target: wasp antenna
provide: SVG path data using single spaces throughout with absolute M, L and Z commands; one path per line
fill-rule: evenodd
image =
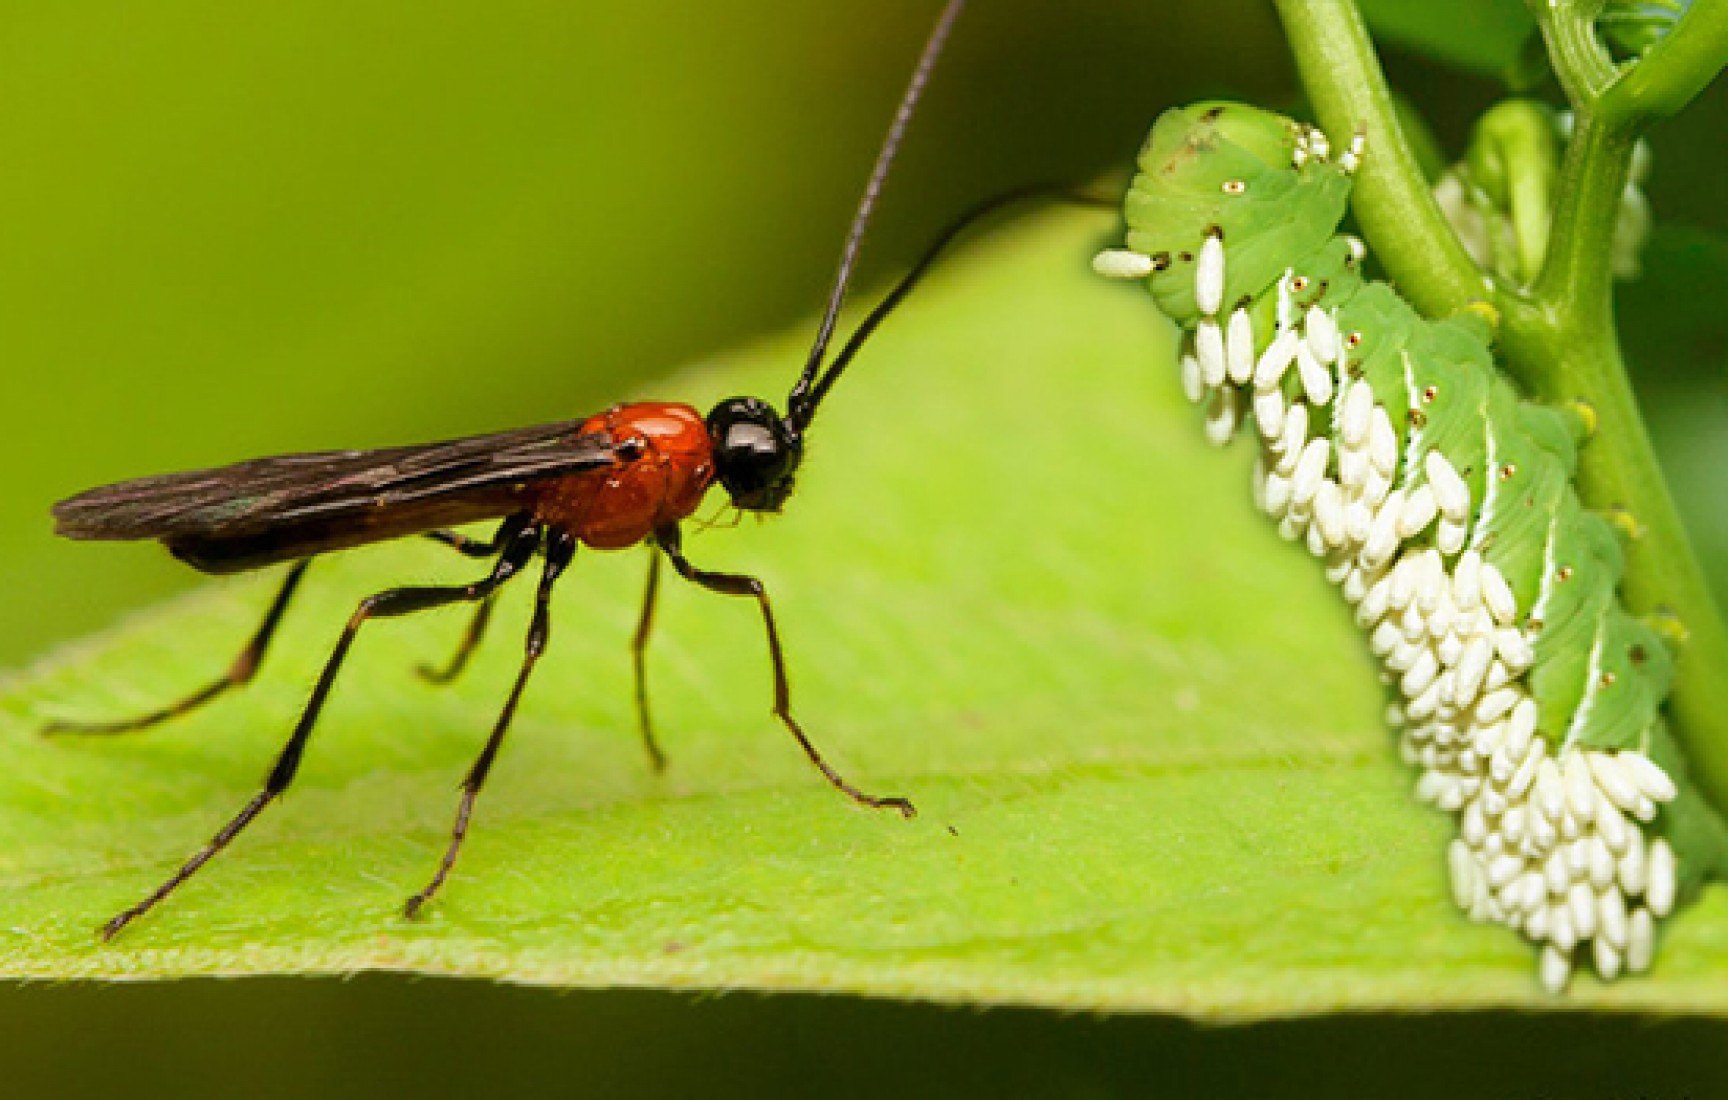
M 973 225 L 1003 208 L 1023 201 L 1041 199 L 1059 201 L 1075 205 L 1116 209 L 1118 201 L 1087 194 L 1066 185 L 1050 183 L 1039 183 L 1018 187 L 977 203 L 946 226 L 890 291 L 871 309 L 809 391 L 804 402 L 792 406 L 795 430 L 801 431 L 836 379 L 882 322 L 907 296 L 951 244 Z
M 913 114 L 953 26 L 966 0 L 948 0 L 925 44 L 924 49 L 906 87 L 868 179 L 851 223 L 819 330 L 803 370 L 788 399 L 789 422 L 797 431 L 807 424 L 816 402 L 810 396 L 848 290 L 867 225 Z

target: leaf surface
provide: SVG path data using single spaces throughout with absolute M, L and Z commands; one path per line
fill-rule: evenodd
M 354 600 L 389 584 L 463 581 L 480 570 L 432 543 L 404 542 L 317 561 L 256 684 L 180 722 L 128 738 L 41 738 L 45 718 L 128 714 L 197 685 L 225 666 L 269 598 L 273 576 L 221 582 L 56 654 L 0 687 L 0 975 L 118 977 L 407 970 L 566 985 L 786 988 L 1251 1017 L 1382 1007 L 1554 1005 L 1536 986 L 1534 953 L 1504 930 L 1469 925 L 1448 901 L 1443 855 L 1450 822 L 1415 802 L 1380 715 L 1384 699 L 1359 632 L 1307 553 L 1281 541 L 1249 501 L 1246 447 L 1212 451 L 1176 385 L 1171 335 L 1139 291 L 1096 281 L 1085 262 L 1110 229 L 1095 212 L 1037 216 L 968 250 L 887 326 L 822 409 L 799 486 L 784 516 L 691 535 L 685 548 L 700 566 L 761 573 L 773 592 L 790 656 L 796 712 L 831 760 L 864 789 L 913 797 L 918 820 L 858 810 L 824 785 L 768 713 L 769 672 L 754 608 L 667 581 L 650 667 L 668 775 L 651 775 L 633 725 L 628 647 L 645 567 L 642 553 L 580 554 L 555 603 L 553 638 L 485 793 L 461 864 L 429 919 L 410 924 L 397 911 L 441 853 L 460 777 L 486 735 L 518 659 L 530 583 L 508 592 L 486 646 L 454 687 L 421 684 L 413 666 L 445 658 L 464 625 L 459 609 L 375 624 L 362 634 L 290 795 L 165 906 L 107 946 L 94 942 L 95 925 L 151 888 L 253 792 Z M 1719 888 L 1671 925 L 1654 975 L 1605 987 L 1581 978 L 1564 1005 L 1728 1010 L 1728 899 Z M 692 367 L 659 394 L 703 403 L 735 392 L 782 395 L 803 354 L 804 331 Z

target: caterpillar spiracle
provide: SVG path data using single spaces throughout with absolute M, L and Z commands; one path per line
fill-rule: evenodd
M 1723 823 L 1686 780 L 1683 762 L 1658 713 L 1673 670 L 1662 637 L 1619 603 L 1622 551 L 1611 523 L 1583 508 L 1571 484 L 1584 425 L 1576 414 L 1522 400 L 1493 363 L 1486 320 L 1468 313 L 1438 321 L 1423 318 L 1388 284 L 1363 277 L 1364 243 L 1339 233 L 1363 143 L 1333 153 L 1323 132 L 1244 104 L 1204 103 L 1161 115 L 1141 153 L 1125 206 L 1128 248 L 1103 251 L 1093 265 L 1102 275 L 1145 280 L 1159 309 L 1183 328 L 1182 382 L 1189 397 L 1204 406 L 1207 436 L 1222 445 L 1250 414 L 1261 449 L 1254 476 L 1255 499 L 1288 539 L 1304 542 L 1349 602 L 1397 698 L 1388 708 L 1404 759 L 1421 769 L 1416 794 L 1458 819 L 1447 857 L 1454 901 L 1474 920 L 1507 924 L 1540 947 L 1540 979 L 1550 990 L 1564 989 L 1577 965 L 1590 962 L 1603 980 L 1652 966 L 1658 923 L 1709 874 L 1723 871 Z

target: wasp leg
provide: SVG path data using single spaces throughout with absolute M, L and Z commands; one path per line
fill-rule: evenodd
M 479 603 L 455 652 L 445 667 L 439 668 L 430 664 L 420 664 L 416 670 L 422 679 L 435 684 L 447 684 L 455 680 L 463 670 L 483 637 L 490 620 L 495 601 L 495 593 Z
M 436 684 L 448 684 L 458 677 L 485 634 L 493 609 L 494 597 L 487 597 L 476 609 L 455 653 L 443 669 L 427 664 L 418 665 L 416 672 L 426 681 Z M 485 558 L 497 554 L 503 547 L 506 530 L 502 525 L 491 539 L 486 541 L 477 540 L 457 532 L 443 529 L 426 532 L 428 537 L 445 545 L 468 557 Z
M 502 527 L 491 540 L 481 541 L 454 531 L 442 529 L 425 532 L 427 537 L 447 546 L 468 557 L 487 558 L 497 554 L 502 548 L 504 531 Z
M 767 593 L 760 580 L 752 576 L 708 571 L 694 567 L 682 553 L 678 528 L 670 525 L 656 532 L 655 538 L 681 577 L 722 595 L 754 597 L 762 613 L 774 678 L 774 713 L 798 742 L 807 756 L 833 786 L 859 804 L 874 808 L 893 808 L 908 818 L 915 816 L 916 810 L 910 801 L 902 797 L 869 795 L 851 784 L 826 762 L 791 714 L 789 687 L 781 644 Z
M 117 734 L 141 730 L 192 711 L 218 697 L 230 689 L 248 683 L 254 676 L 311 559 L 302 559 L 291 567 L 257 630 L 223 674 L 211 683 L 179 700 L 157 710 L 126 719 L 99 721 L 56 720 L 43 726 L 43 734 L 75 733 L 80 734 Z
M 658 592 L 660 565 L 660 555 L 651 548 L 648 575 L 638 627 L 632 640 L 635 692 L 640 731 L 654 771 L 658 773 L 665 771 L 666 758 L 656 739 L 651 719 L 648 698 L 646 672 L 646 651 L 652 631 Z
M 461 798 L 447 849 L 430 882 L 406 902 L 403 915 L 413 919 L 441 887 L 455 863 L 469 827 L 474 804 L 494 762 L 531 672 L 544 652 L 550 633 L 549 606 L 553 586 L 573 557 L 577 544 L 573 536 L 561 530 L 554 530 L 548 534 L 545 550 L 545 566 L 538 588 L 533 616 L 526 641 L 524 659 L 511 691 L 488 739 L 463 781 Z
M 399 616 L 448 604 L 481 599 L 514 576 L 533 557 L 541 533 L 525 516 L 509 521 L 509 536 L 505 550 L 485 579 L 467 585 L 440 587 L 406 587 L 387 590 L 363 599 L 349 619 L 316 684 L 296 726 L 266 778 L 261 790 L 201 848 L 151 894 L 109 920 L 100 930 L 101 939 L 109 940 L 135 919 L 152 909 L 220 852 L 272 802 L 286 790 L 294 778 L 313 727 L 360 627 L 371 618 Z

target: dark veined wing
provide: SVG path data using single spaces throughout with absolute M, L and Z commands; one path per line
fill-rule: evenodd
M 580 433 L 581 421 L 570 421 L 428 444 L 363 451 L 312 452 L 251 460 L 223 467 L 136 479 L 89 490 L 53 506 L 58 533 L 69 538 L 113 540 L 155 539 L 196 567 L 211 572 L 231 572 L 507 514 L 522 508 L 521 485 L 605 467 L 612 462 L 613 450 L 607 433 Z

